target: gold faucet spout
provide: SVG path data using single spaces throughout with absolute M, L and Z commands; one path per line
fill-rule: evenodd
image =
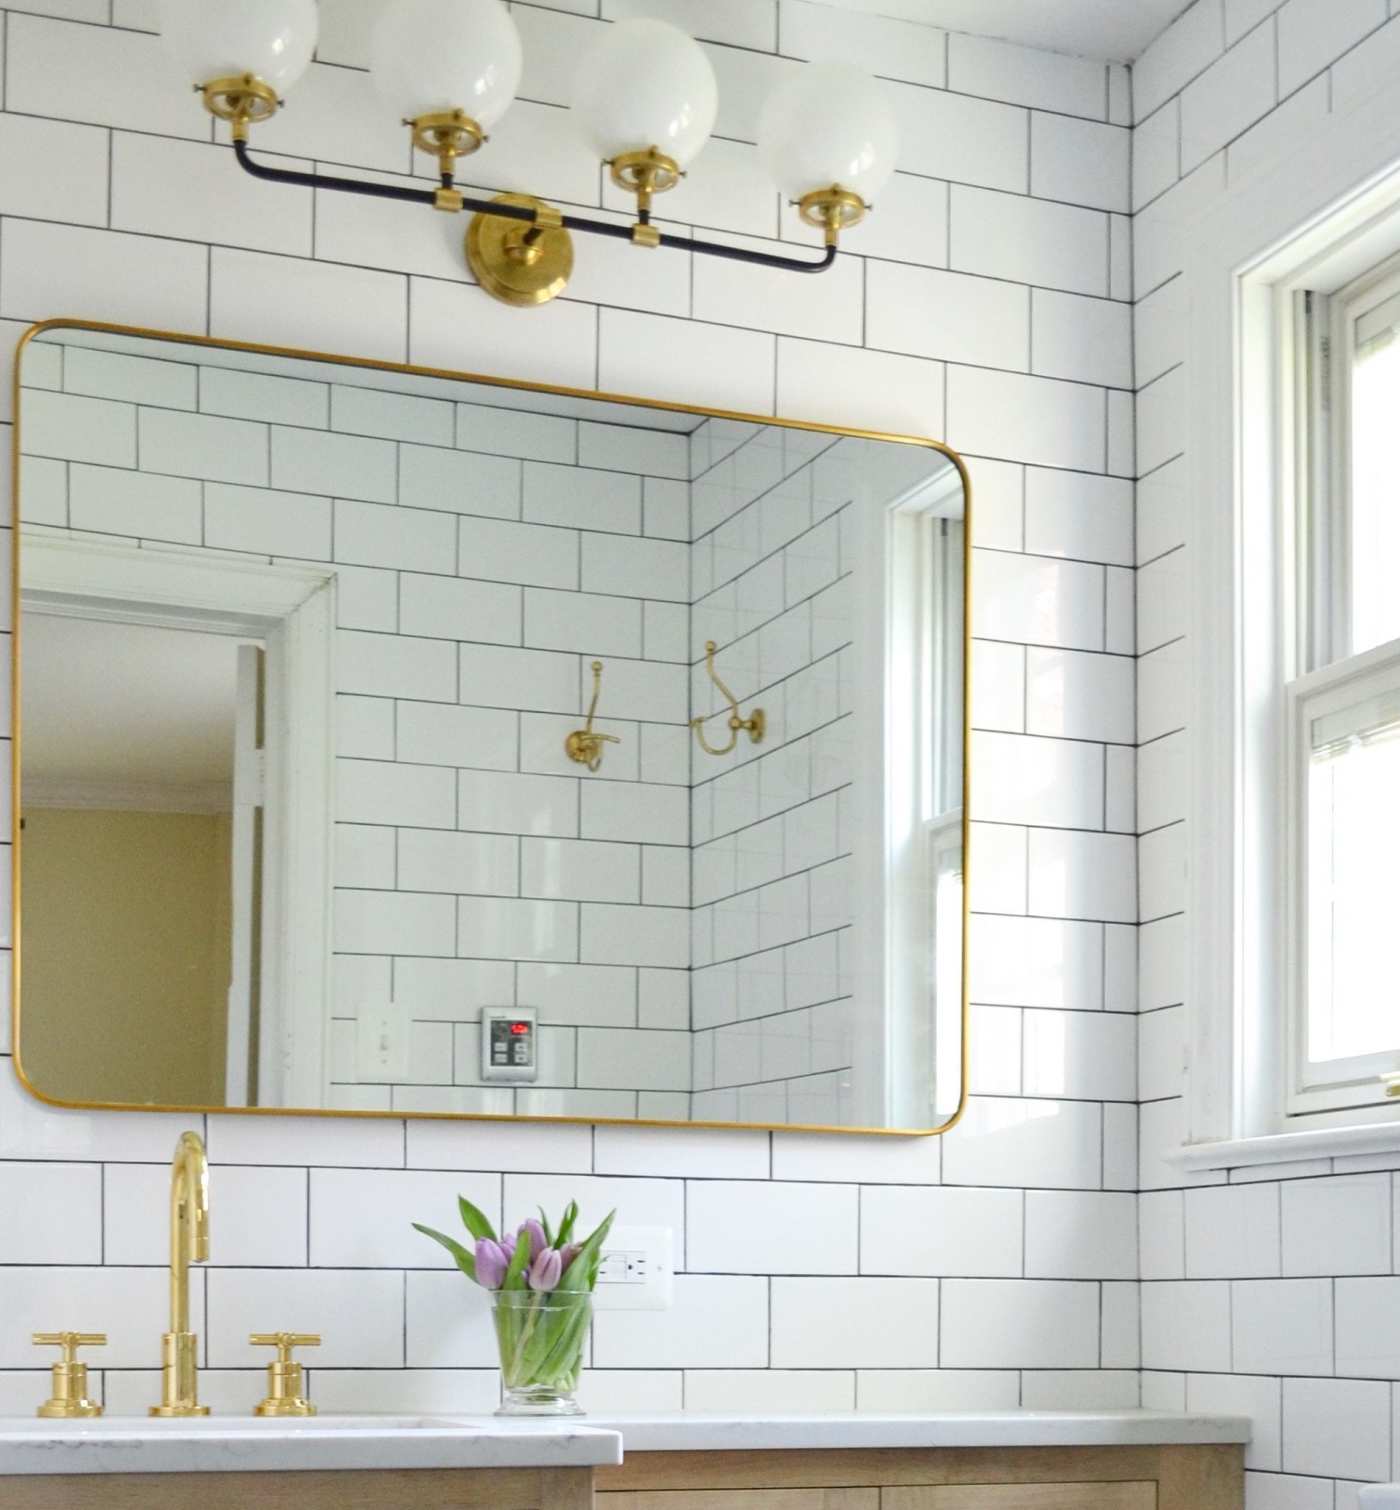
M 162 1404 L 150 1408 L 152 1416 L 183 1417 L 208 1414 L 208 1407 L 197 1403 L 197 1334 L 190 1329 L 189 1265 L 204 1262 L 209 1257 L 209 1215 L 207 1158 L 203 1142 L 196 1133 L 187 1131 L 179 1139 L 171 1167 L 170 1220 L 171 1273 L 170 1278 L 171 1324 L 162 1341 Z

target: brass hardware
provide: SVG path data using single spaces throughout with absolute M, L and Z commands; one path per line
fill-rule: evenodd
M 532 196 L 509 193 L 497 196 L 493 202 L 533 208 L 537 214 L 533 223 L 484 213 L 473 215 L 466 236 L 466 258 L 482 289 L 500 301 L 516 306 L 543 305 L 561 292 L 566 285 L 573 269 L 573 250 L 571 234 L 560 225 L 560 212 Z
M 413 147 L 438 158 L 440 172 L 447 180 L 453 176 L 456 159 L 475 153 L 488 139 L 478 123 L 459 109 L 448 112 L 429 113 L 412 119 L 404 119 L 403 124 L 411 128 Z
M 267 1365 L 268 1395 L 254 1408 L 254 1414 L 261 1417 L 307 1417 L 316 1415 L 316 1407 L 305 1396 L 303 1365 L 291 1357 L 292 1348 L 320 1346 L 322 1339 L 318 1334 L 278 1333 L 252 1334 L 249 1340 L 252 1345 L 276 1347 L 278 1357 Z
M 596 733 L 592 728 L 600 693 L 603 662 L 595 660 L 591 666 L 593 674 L 593 692 L 585 727 L 571 732 L 565 739 L 565 751 L 569 758 L 577 763 L 586 765 L 590 772 L 596 773 L 601 766 L 603 755 L 603 742 L 622 743 L 618 736 Z
M 608 161 L 612 181 L 617 187 L 636 195 L 639 212 L 649 212 L 655 195 L 675 187 L 685 175 L 675 160 L 663 153 L 654 145 L 646 149 L 622 154 Z
M 835 246 L 841 231 L 858 224 L 870 208 L 859 195 L 834 184 L 827 188 L 808 193 L 796 202 L 800 217 L 805 223 L 824 230 L 826 245 Z
M 79 1347 L 105 1346 L 108 1339 L 106 1333 L 84 1333 L 64 1331 L 51 1333 L 34 1333 L 31 1340 L 35 1346 L 56 1346 L 62 1349 L 61 1360 L 51 1366 L 52 1392 L 50 1398 L 37 1408 L 36 1416 L 49 1419 L 88 1418 L 103 1415 L 103 1406 L 88 1397 L 88 1365 L 77 1360 L 76 1353 Z
M 461 190 L 442 186 L 435 191 L 434 202 L 434 208 L 442 211 L 455 213 L 461 211 L 464 206 L 464 196 Z
M 281 103 L 274 88 L 252 74 L 214 79 L 201 86 L 195 85 L 196 92 L 201 93 L 206 109 L 215 116 L 230 123 L 232 135 L 235 140 L 247 141 L 250 126 L 266 120 L 276 113 Z
M 959 1104 L 945 1121 L 934 1128 L 792 1123 L 771 1128 L 785 1132 L 831 1133 L 887 1140 L 943 1135 L 962 1122 L 968 1108 L 970 1076 L 969 908 L 971 780 L 970 735 L 972 556 L 974 493 L 968 468 L 959 453 L 942 441 L 901 433 L 791 419 L 585 388 L 283 346 L 71 317 L 56 317 L 31 324 L 19 338 L 10 383 L 15 416 L 10 445 L 11 524 L 16 542 L 21 538 L 20 460 L 23 453 L 22 359 L 29 344 L 55 330 L 77 330 L 163 342 L 178 346 L 318 362 L 335 361 L 354 369 L 450 380 L 485 387 L 574 399 L 598 400 L 808 434 L 820 434 L 918 447 L 944 456 L 959 474 L 965 498 L 963 643 L 964 713 L 961 744 L 964 881 L 962 916 L 963 973 L 960 996 L 961 1076 Z M 498 1115 L 479 1113 L 341 1111 L 322 1108 L 238 1108 L 160 1103 L 140 1105 L 107 1100 L 67 1100 L 47 1095 L 36 1086 L 28 1070 L 23 1047 L 24 994 L 21 986 L 23 947 L 22 803 L 23 737 L 22 696 L 15 695 L 10 708 L 11 759 L 11 1040 L 14 1050 L 13 1066 L 17 1082 L 40 1103 L 79 1110 L 202 1113 L 303 1118 L 498 1121 Z M 596 1116 L 552 1117 L 561 1124 L 643 1127 L 647 1126 L 751 1130 L 766 1125 L 716 1119 L 683 1122 L 665 1119 Z M 11 551 L 10 657 L 12 685 L 18 695 L 22 686 L 21 551 Z
M 209 1407 L 198 1404 L 197 1373 L 197 1336 L 190 1328 L 189 1265 L 206 1261 L 209 1255 L 208 1166 L 203 1140 L 196 1133 L 188 1131 L 180 1136 L 172 1163 L 170 1203 L 171 1245 L 171 1328 L 162 1338 L 162 1404 L 150 1407 L 150 1415 L 160 1417 L 187 1417 L 209 1415 Z
M 1400 1097 L 1400 1072 L 1382 1074 L 1379 1078 L 1385 1087 L 1385 1097 L 1390 1098 Z
M 731 706 L 727 722 L 731 737 L 727 745 L 720 747 L 710 746 L 704 735 L 705 714 L 691 719 L 691 726 L 701 747 L 706 753 L 717 756 L 727 755 L 736 748 L 740 731 L 746 731 L 754 744 L 761 743 L 766 734 L 766 716 L 763 709 L 756 707 L 748 718 L 741 717 L 736 697 L 715 670 L 716 641 L 706 642 L 706 666 L 710 678 Z
M 634 244 L 649 248 L 658 248 L 662 242 L 660 232 L 654 225 L 638 223 L 633 225 L 631 232 L 631 238 Z

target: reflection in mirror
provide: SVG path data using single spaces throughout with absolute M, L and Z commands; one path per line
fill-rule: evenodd
M 27 903 L 28 995 L 34 1006 L 24 1046 L 31 1074 L 65 1099 L 141 1100 L 157 1084 L 181 1101 L 217 1103 L 226 1099 L 233 915 L 251 906 L 252 870 L 233 876 L 232 827 L 239 643 L 223 636 L 60 614 L 35 604 L 27 614 L 22 678 L 29 692 L 23 789 L 24 827 L 22 886 Z M 48 1007 L 65 1001 L 86 1003 L 99 1010 L 81 1015 Z
M 58 1101 L 930 1129 L 954 1117 L 963 1098 L 966 504 L 960 468 L 932 447 L 553 391 L 64 325 L 29 340 L 20 363 L 23 984 L 16 1051 L 31 1085 Z

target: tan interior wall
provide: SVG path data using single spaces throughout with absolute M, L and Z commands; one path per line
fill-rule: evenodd
M 63 1100 L 213 1104 L 223 1102 L 230 945 L 229 818 L 223 815 L 41 809 L 26 813 L 22 844 L 22 1065 L 38 1090 Z

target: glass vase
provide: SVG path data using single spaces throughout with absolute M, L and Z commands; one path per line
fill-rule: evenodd
M 494 1296 L 494 1319 L 504 1385 L 504 1398 L 498 1416 L 567 1416 L 583 1414 L 575 1399 L 591 1317 L 592 1295 L 588 1292 L 557 1291 L 546 1293 L 525 1290 L 497 1291 Z

